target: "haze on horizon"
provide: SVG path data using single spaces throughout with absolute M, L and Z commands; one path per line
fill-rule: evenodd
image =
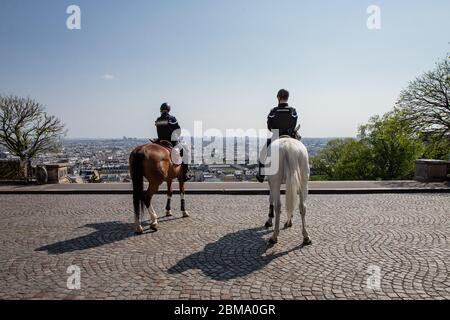
M 433 68 L 436 61 L 449 53 L 450 2 L 445 0 L 423 1 L 324 1 L 318 2 L 294 0 L 198 1 L 100 1 L 2 0 L 0 4 L 0 94 L 13 94 L 33 97 L 46 106 L 49 112 L 61 118 L 69 129 L 68 138 L 155 137 L 154 122 L 162 102 L 169 102 L 182 126 L 192 133 L 195 120 L 202 120 L 204 129 L 262 129 L 266 127 L 266 115 L 276 103 L 275 96 L 278 89 L 285 88 L 291 92 L 290 104 L 297 108 L 304 137 L 356 136 L 358 125 L 367 122 L 372 115 L 384 113 L 392 108 L 401 90 L 418 75 Z M 67 7 L 73 3 L 81 7 L 81 30 L 67 30 Z M 373 3 L 381 8 L 381 30 L 369 30 L 366 25 L 368 15 L 365 9 Z

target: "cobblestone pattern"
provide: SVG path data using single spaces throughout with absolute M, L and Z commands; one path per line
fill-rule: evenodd
M 160 219 L 160 229 L 155 234 L 149 231 L 147 222 L 145 235 L 134 236 L 131 196 L 65 195 L 6 195 L 0 196 L 0 298 L 57 299 L 284 299 L 450 299 L 450 195 L 389 194 L 385 195 L 337 195 L 310 196 L 308 202 L 307 225 L 313 244 L 303 248 L 299 246 L 302 240 L 299 213 L 294 214 L 294 228 L 281 231 L 278 244 L 272 247 L 267 245 L 271 232 L 262 228 L 268 213 L 268 199 L 264 196 L 188 196 L 187 201 L 192 218 L 180 219 L 178 196 L 173 199 L 175 217 Z M 81 269 L 81 290 L 67 290 L 67 267 L 77 264 Z M 367 287 L 370 265 L 381 269 L 380 289 Z M 166 197 L 156 196 L 155 208 L 162 217 Z

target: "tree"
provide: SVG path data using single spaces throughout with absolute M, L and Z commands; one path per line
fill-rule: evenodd
M 371 180 L 376 178 L 376 171 L 373 162 L 373 155 L 370 146 L 365 141 L 350 139 L 342 146 L 341 155 L 336 163 L 334 167 L 334 173 L 333 180 Z
M 439 137 L 431 135 L 424 135 L 419 138 L 424 142 L 425 148 L 424 155 L 423 153 L 422 158 L 432 159 L 445 160 L 450 160 L 450 139 L 440 139 Z
M 23 98 L 15 96 L 0 96 L 0 144 L 7 148 L 10 153 L 17 156 L 23 161 L 29 161 L 39 153 L 57 151 L 60 145 L 60 140 L 65 134 L 64 124 L 57 118 L 46 113 L 43 105 L 30 98 Z
M 384 179 L 382 180 L 409 178 L 413 174 L 415 161 L 424 151 L 424 145 L 410 129 L 402 123 L 400 111 L 386 113 L 383 117 L 376 116 L 371 118 L 367 124 L 360 126 L 358 139 L 339 139 L 330 141 L 324 149 L 315 157 L 311 161 L 318 174 L 324 175 L 330 180 L 367 180 Z
M 370 151 L 372 156 L 371 163 L 373 167 L 375 177 L 383 180 L 409 178 L 413 174 L 415 162 L 424 152 L 424 144 L 418 139 L 418 135 L 414 132 L 402 122 L 403 113 L 395 109 L 381 117 L 378 116 L 372 117 L 366 125 L 360 126 L 359 130 L 360 132 L 359 136 L 362 141 L 370 146 Z
M 328 179 L 333 180 L 335 176 L 335 166 L 337 162 L 340 158 L 342 153 L 343 147 L 348 141 L 353 139 L 334 139 L 329 141 L 325 147 L 321 150 L 317 156 L 311 158 L 311 163 L 315 170 L 319 175 L 324 175 Z
M 394 110 L 381 117 L 377 116 L 371 118 L 367 124 L 359 127 L 359 140 L 333 140 L 315 157 L 310 160 L 319 175 L 325 175 L 329 180 L 370 179 L 393 179 L 410 178 L 413 174 L 415 160 L 422 156 L 439 159 L 447 159 L 450 155 L 450 56 L 436 64 L 436 68 L 418 77 L 407 86 L 401 93 Z
M 423 134 L 436 136 L 440 139 L 445 139 L 450 140 L 450 57 L 437 62 L 436 67 L 432 70 L 418 77 L 413 81 L 409 83 L 408 87 L 402 91 L 396 105 L 403 113 L 403 120 L 414 130 Z
M 317 173 L 324 176 L 328 180 L 367 180 L 374 179 L 371 150 L 369 146 L 363 141 L 350 138 L 345 139 L 335 139 L 328 142 L 326 147 L 316 156 L 311 158 L 312 165 Z

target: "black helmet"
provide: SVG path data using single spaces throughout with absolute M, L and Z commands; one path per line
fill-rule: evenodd
M 282 100 L 288 100 L 289 98 L 289 92 L 285 89 L 281 89 L 278 91 L 277 98 L 278 98 Z
M 164 112 L 170 112 L 171 108 L 169 104 L 167 103 L 163 103 L 160 108 L 160 111 L 162 112 L 166 111 Z

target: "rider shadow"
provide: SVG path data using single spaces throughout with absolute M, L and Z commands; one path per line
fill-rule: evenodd
M 87 224 L 79 228 L 83 228 L 85 227 L 97 230 L 89 234 L 72 239 L 58 242 L 35 249 L 35 251 L 47 251 L 48 254 L 55 255 L 85 250 L 98 247 L 123 240 L 128 238 L 134 236 L 134 223 L 126 223 L 115 221 L 116 222 L 95 223 Z
M 226 235 L 217 241 L 209 244 L 201 251 L 193 254 L 184 258 L 168 270 L 168 274 L 179 274 L 191 269 L 199 269 L 207 276 L 213 280 L 222 281 L 243 277 L 263 268 L 272 261 L 302 247 L 298 246 L 287 251 L 266 254 L 267 250 L 272 247 L 263 236 L 274 231 L 265 229 L 264 227 L 250 229 L 239 231 Z

